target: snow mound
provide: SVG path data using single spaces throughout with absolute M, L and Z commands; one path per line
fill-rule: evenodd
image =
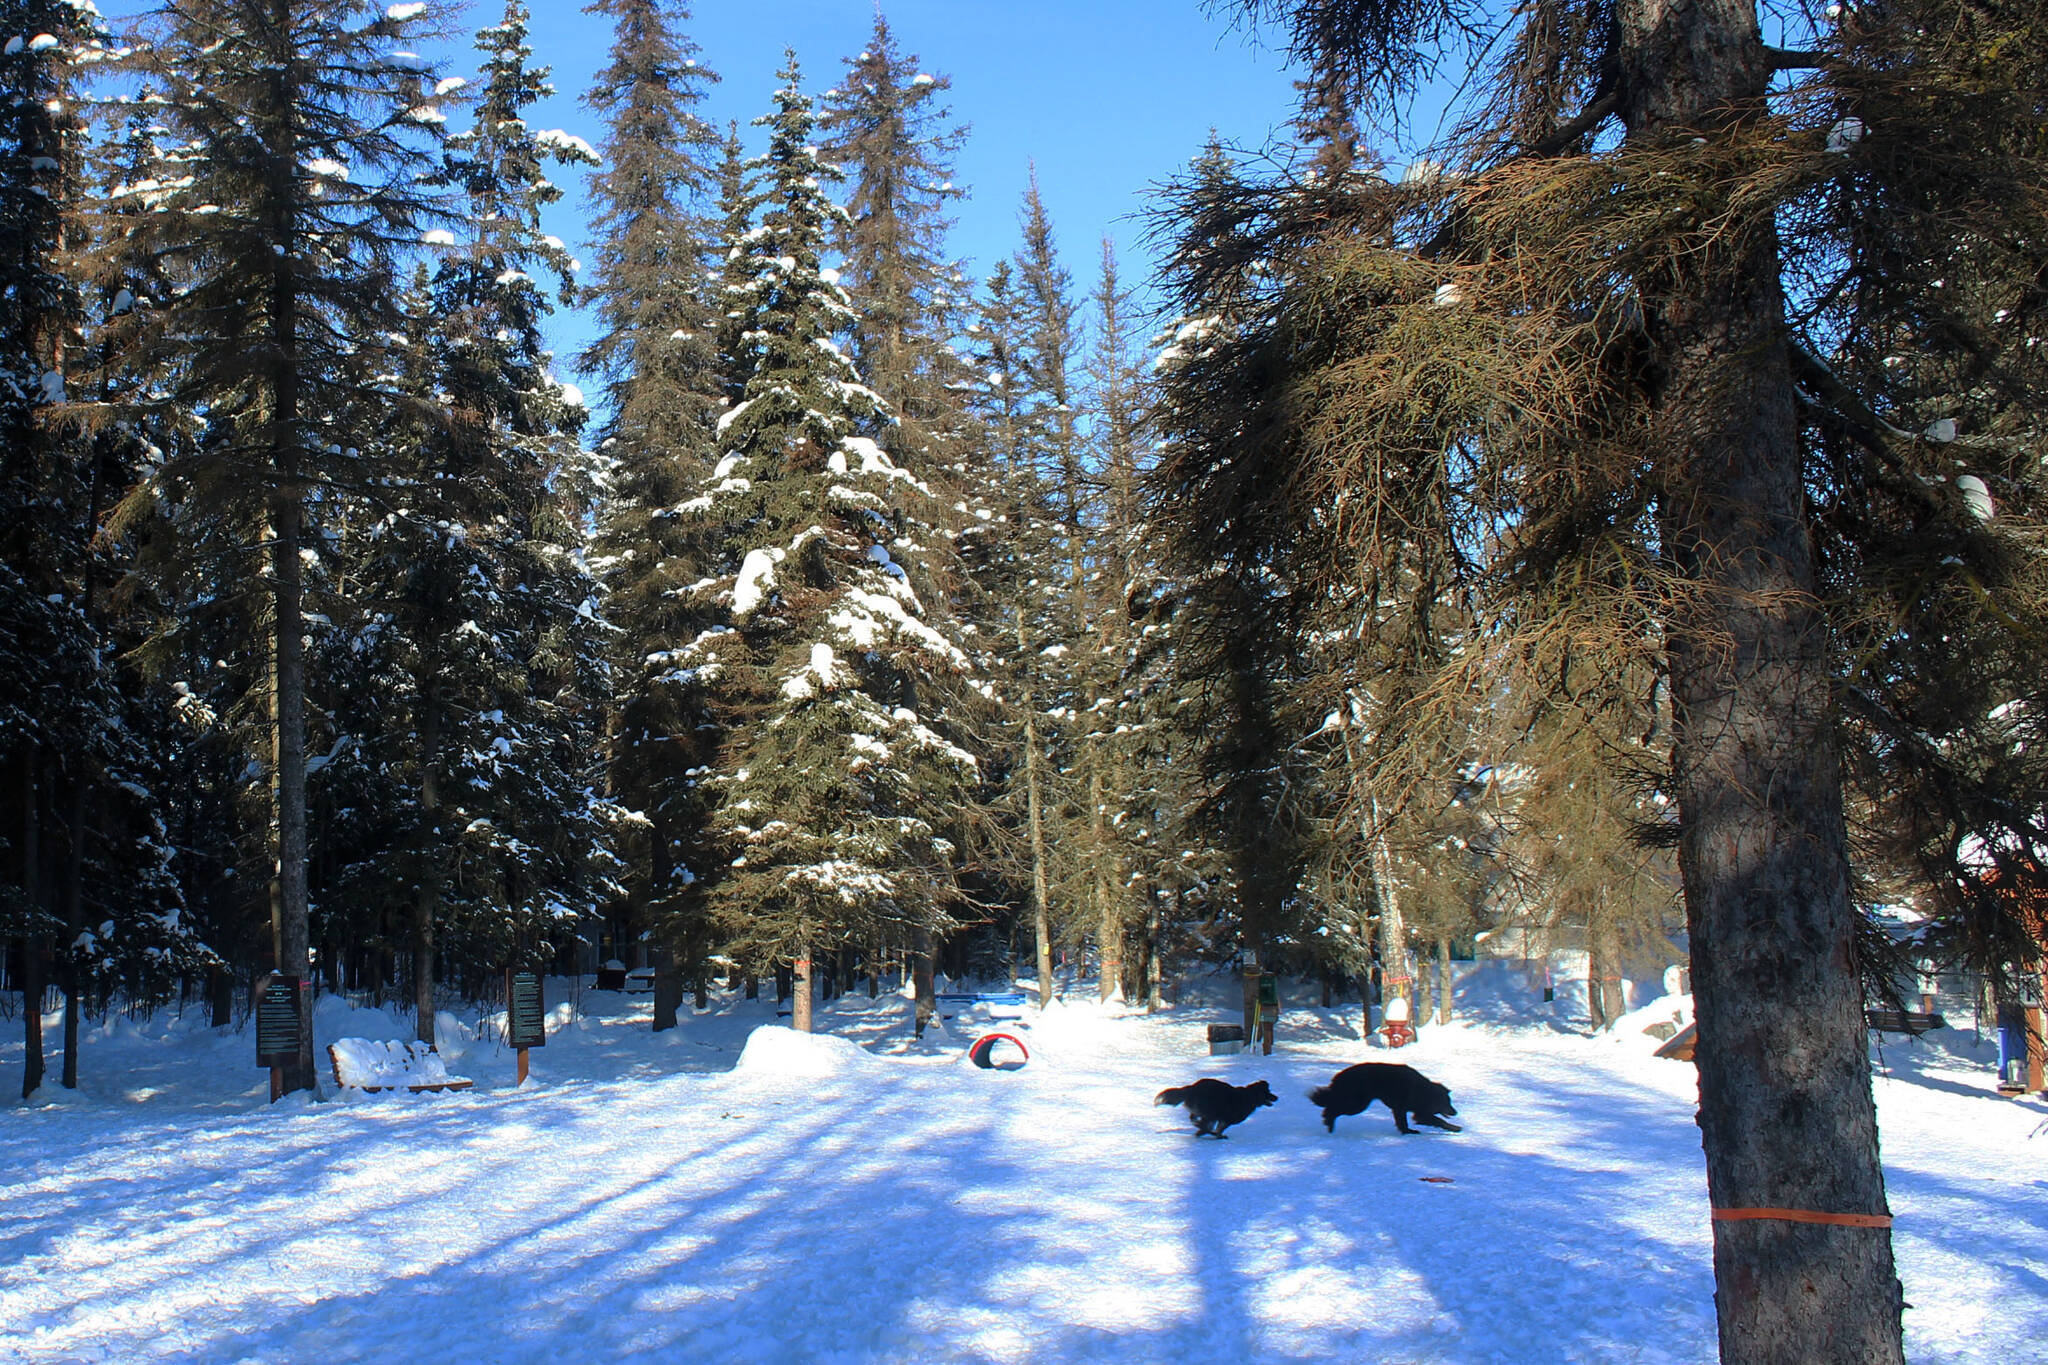
M 873 1058 L 853 1041 L 827 1034 L 806 1034 L 785 1026 L 767 1025 L 752 1031 L 735 1067 L 736 1072 L 767 1076 L 819 1078 L 837 1075 L 851 1069 L 872 1064 Z

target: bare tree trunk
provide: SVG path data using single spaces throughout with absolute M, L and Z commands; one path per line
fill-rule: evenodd
M 1655 417 L 1650 439 L 1665 480 L 1659 508 L 1662 546 L 1683 586 L 1665 636 L 1674 703 L 1674 769 L 1698 1031 L 1699 1115 L 1713 1207 L 1888 1218 L 1861 1008 L 1825 622 L 1817 602 L 1775 225 L 1767 218 L 1718 229 L 1638 280 Z M 1887 1225 L 1819 1224 L 1769 1216 L 1713 1221 L 1717 1313 L 1725 1365 L 1834 1361 L 1895 1365 L 1902 1360 L 1901 1294 Z M 1703 131 L 1740 141 L 1737 120 L 1762 119 L 1773 73 L 1751 0 L 1626 0 L 1617 6 L 1626 146 L 1651 152 Z M 1722 221 L 1711 198 L 1690 210 L 1702 222 Z
M 799 947 L 791 972 L 792 1028 L 804 1033 L 813 1032 L 813 1000 L 812 961 L 807 947 Z
M 1453 1015 L 1453 1004 L 1455 985 L 1454 965 L 1451 958 L 1449 939 L 1440 936 L 1437 940 L 1437 999 L 1436 1022 L 1441 1025 L 1451 1022 Z

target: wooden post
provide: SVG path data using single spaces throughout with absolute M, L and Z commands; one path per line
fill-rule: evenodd
M 528 1079 L 529 1069 L 529 1048 L 522 1047 L 517 1050 L 516 1058 L 517 1062 L 517 1077 L 516 1084 L 522 1084 Z

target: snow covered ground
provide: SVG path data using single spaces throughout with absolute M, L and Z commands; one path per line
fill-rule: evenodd
M 772 1003 L 728 1001 L 670 1033 L 648 1033 L 645 1001 L 587 992 L 579 1018 L 564 1004 L 526 1087 L 512 1088 L 512 1058 L 460 1019 L 442 1017 L 443 1051 L 474 1092 L 270 1105 L 249 1037 L 160 1016 L 138 1026 L 118 1017 L 87 1037 L 81 1092 L 46 1085 L 37 1104 L 0 1109 L 0 1361 L 780 1361 L 1708 1361 L 1715 1357 L 1708 1225 L 1689 1066 L 1653 1059 L 1648 1039 L 1584 1037 L 1501 972 L 1472 982 L 1471 1017 L 1392 1055 L 1350 1036 L 1351 1013 L 1290 1006 L 1275 1056 L 1206 1057 L 1202 1026 L 1227 1017 L 1220 994 L 1152 1018 L 1065 1004 L 1029 1023 L 1030 1066 L 981 1072 L 961 1060 L 969 1032 L 914 1047 L 902 999 L 846 998 L 820 1010 L 829 1039 L 772 1032 Z M 1992 1098 L 1988 1066 L 1966 1030 L 1887 1046 L 1878 1094 L 1914 1362 L 2048 1362 L 2048 1140 L 2040 1104 Z M 1304 1091 L 1366 1055 L 1412 1063 L 1453 1089 L 1464 1133 L 1400 1137 L 1379 1108 L 1326 1134 Z M 1283 1098 L 1217 1143 L 1149 1102 L 1157 1089 L 1205 1075 L 1270 1081 Z M 403 1035 L 404 1021 L 328 999 L 318 1013 L 318 1037 Z M 0 1080 L 17 1082 L 21 1044 L 0 1047 Z

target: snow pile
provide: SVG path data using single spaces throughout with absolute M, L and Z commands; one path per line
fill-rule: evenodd
M 858 1045 L 848 1039 L 827 1034 L 807 1034 L 788 1027 L 772 1025 L 757 1028 L 750 1035 L 734 1070 L 748 1075 L 793 1078 L 822 1078 L 836 1076 L 855 1068 L 874 1065 L 874 1059 Z

